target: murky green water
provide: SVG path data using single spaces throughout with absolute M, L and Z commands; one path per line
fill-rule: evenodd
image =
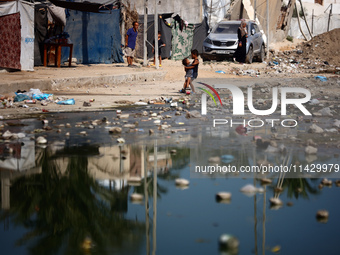
M 12 132 L 27 132 L 27 137 L 15 142 L 8 143 L 14 151 L 10 155 L 5 148 L 6 142 L 1 142 L 1 221 L 0 240 L 1 254 L 275 254 L 338 254 L 338 241 L 340 234 L 340 207 L 337 202 L 340 194 L 340 188 L 335 186 L 318 188 L 323 177 L 338 175 L 305 175 L 309 178 L 287 178 L 281 175 L 267 175 L 274 181 L 263 188 L 265 192 L 246 195 L 239 190 L 249 183 L 261 188 L 260 182 L 253 173 L 241 176 L 234 175 L 204 174 L 195 175 L 191 170 L 194 165 L 211 165 L 210 158 L 229 154 L 234 158 L 228 164 L 237 166 L 254 164 L 265 160 L 273 164 L 306 164 L 315 163 L 340 164 L 336 148 L 321 145 L 315 157 L 306 157 L 302 143 L 281 139 L 276 143 L 285 145 L 285 153 L 269 153 L 253 144 L 253 136 L 269 137 L 275 132 L 282 136 L 296 136 L 299 128 L 286 130 L 273 130 L 269 128 L 253 129 L 245 135 L 237 133 L 234 127 L 211 128 L 211 120 L 187 119 L 182 115 L 164 121 L 172 127 L 158 131 L 152 120 L 145 117 L 134 118 L 133 112 L 127 120 L 115 120 L 116 114 L 112 112 L 101 113 L 88 113 L 47 115 L 50 125 L 61 129 L 60 134 L 54 130 L 37 134 L 30 133 L 42 127 L 41 121 L 30 119 L 20 121 L 20 125 L 5 126 Z M 112 122 L 140 123 L 134 129 L 124 128 L 121 135 L 109 135 L 108 129 L 113 124 L 100 124 L 88 130 L 89 120 L 101 119 L 105 116 Z M 220 248 L 219 239 L 222 234 L 233 235 L 239 242 L 238 248 Z M 220 191 L 232 192 L 231 200 L 218 203 L 214 196 Z M 49 144 L 40 147 L 30 138 L 45 134 Z M 321 209 L 329 211 L 328 221 L 321 222 L 316 219 L 316 212 Z M 190 180 L 189 187 L 181 188 L 174 184 L 177 177 Z M 273 197 L 279 197 L 283 202 L 282 207 L 273 207 L 268 200 Z M 133 193 L 143 194 L 143 199 L 137 202 L 130 200 Z M 131 177 L 141 177 L 141 182 L 130 183 Z M 117 140 L 119 136 L 123 137 L 126 142 L 118 145 Z M 57 126 L 69 122 L 73 128 Z M 284 190 L 280 193 L 274 192 L 277 185 Z M 87 136 L 80 135 L 80 131 L 87 131 Z M 156 132 L 149 136 L 150 127 Z M 83 122 L 79 127 L 75 127 L 77 122 Z M 70 132 L 70 136 L 65 136 L 65 132 Z

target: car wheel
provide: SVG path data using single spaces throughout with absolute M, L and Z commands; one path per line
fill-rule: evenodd
M 246 63 L 251 64 L 253 60 L 253 54 L 254 56 L 253 51 L 253 47 L 252 44 L 249 48 L 248 52 L 246 56 Z
M 260 53 L 258 59 L 259 62 L 263 62 L 265 59 L 265 48 L 263 44 L 261 46 Z

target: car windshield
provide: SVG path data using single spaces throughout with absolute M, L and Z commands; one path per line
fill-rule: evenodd
M 212 33 L 216 33 L 231 34 L 236 34 L 239 26 L 241 25 L 239 24 L 218 24 L 214 29 L 212 32 Z

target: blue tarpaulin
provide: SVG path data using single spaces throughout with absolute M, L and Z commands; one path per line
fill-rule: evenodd
M 73 44 L 73 53 L 72 57 L 77 59 L 77 63 L 89 64 L 102 63 L 110 64 L 111 63 L 123 63 L 123 56 L 121 47 L 120 22 L 120 9 L 116 10 L 111 10 L 111 13 L 105 13 L 105 14 L 85 12 L 72 10 L 68 10 L 66 26 L 64 31 L 68 33 Z M 63 61 L 67 61 L 69 54 L 69 48 L 63 48 L 62 55 Z

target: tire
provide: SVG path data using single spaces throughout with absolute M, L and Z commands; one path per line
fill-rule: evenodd
M 258 61 L 261 62 L 263 62 L 265 59 L 265 48 L 263 44 L 261 46 L 260 53 L 258 57 Z
M 248 52 L 246 56 L 246 63 L 251 64 L 253 60 L 254 55 L 253 52 L 253 48 L 252 44 L 249 48 Z

